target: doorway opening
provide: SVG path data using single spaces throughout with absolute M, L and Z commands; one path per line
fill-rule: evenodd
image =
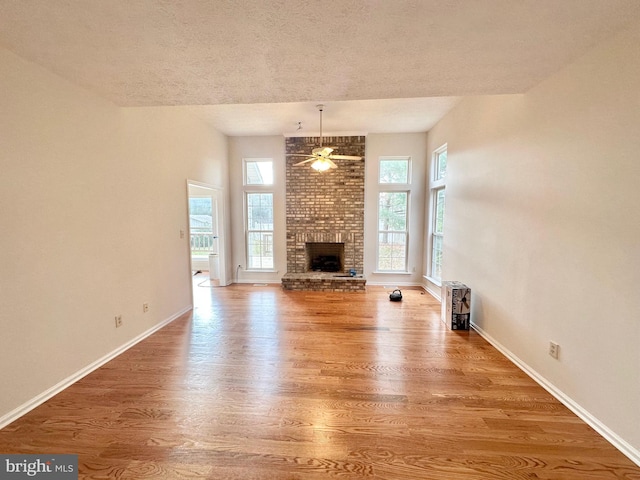
M 207 272 L 210 279 L 210 286 L 226 285 L 224 253 L 224 245 L 220 234 L 223 223 L 222 218 L 222 211 L 221 190 L 198 182 L 188 181 L 189 247 L 190 263 L 192 274 L 199 272 Z

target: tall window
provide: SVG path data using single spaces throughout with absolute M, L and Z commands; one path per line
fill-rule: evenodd
M 377 269 L 380 271 L 406 271 L 407 245 L 407 208 L 408 192 L 379 192 L 379 199 L 378 253 L 378 262 Z
M 270 269 L 274 268 L 273 253 L 273 193 L 246 193 L 247 217 L 247 269 Z
M 445 183 L 447 171 L 447 146 L 446 144 L 434 151 L 432 165 L 431 194 L 431 200 L 432 208 L 430 212 L 431 248 L 429 271 L 429 277 L 437 282 L 441 282 L 442 278 L 442 262 L 444 223 L 445 205 Z
M 251 270 L 270 270 L 274 268 L 274 256 L 273 243 L 274 233 L 273 228 L 274 220 L 273 193 L 272 189 L 273 181 L 273 163 L 271 159 L 244 159 L 244 168 L 246 235 L 246 250 L 247 262 L 246 269 Z
M 410 157 L 382 157 L 379 163 L 378 229 L 377 270 L 383 272 L 407 272 L 408 237 L 408 220 L 410 161 Z

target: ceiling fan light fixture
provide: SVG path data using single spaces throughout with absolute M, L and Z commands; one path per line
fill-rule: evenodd
M 294 164 L 294 166 L 303 165 L 312 162 L 310 166 L 315 170 L 319 172 L 323 172 L 333 168 L 334 169 L 338 167 L 333 161 L 334 159 L 338 160 L 360 160 L 363 158 L 359 156 L 337 155 L 333 154 L 334 148 L 330 147 L 323 147 L 322 124 L 322 117 L 323 105 L 320 104 L 321 105 L 316 105 L 320 112 L 320 126 L 319 147 L 313 149 L 311 154 L 305 154 L 295 153 L 287 154 L 287 156 L 304 157 L 304 160 Z
M 331 163 L 325 159 L 316 159 L 311 165 L 311 167 L 315 170 L 319 172 L 323 172 L 331 168 Z

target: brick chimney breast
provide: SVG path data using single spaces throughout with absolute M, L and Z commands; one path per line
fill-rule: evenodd
M 336 136 L 323 138 L 323 145 L 335 148 L 334 154 L 360 156 L 363 160 L 335 160 L 339 168 L 317 173 L 309 164 L 293 166 L 304 158 L 298 157 L 286 157 L 286 203 L 287 273 L 302 273 L 308 270 L 308 256 L 305 243 L 342 243 L 344 247 L 344 259 L 340 268 L 340 272 L 348 272 L 354 268 L 358 274 L 363 274 L 364 227 L 365 136 Z M 312 150 L 320 145 L 319 137 L 287 137 L 285 143 L 287 153 L 309 154 Z

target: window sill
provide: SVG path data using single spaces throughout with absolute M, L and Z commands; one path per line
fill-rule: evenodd
M 432 277 L 427 276 L 423 276 L 423 278 L 424 278 L 431 283 L 439 287 L 442 287 L 442 283 L 441 280 L 436 279 Z
M 413 273 L 406 271 L 373 271 L 372 274 L 376 274 L 395 275 L 410 275 Z

